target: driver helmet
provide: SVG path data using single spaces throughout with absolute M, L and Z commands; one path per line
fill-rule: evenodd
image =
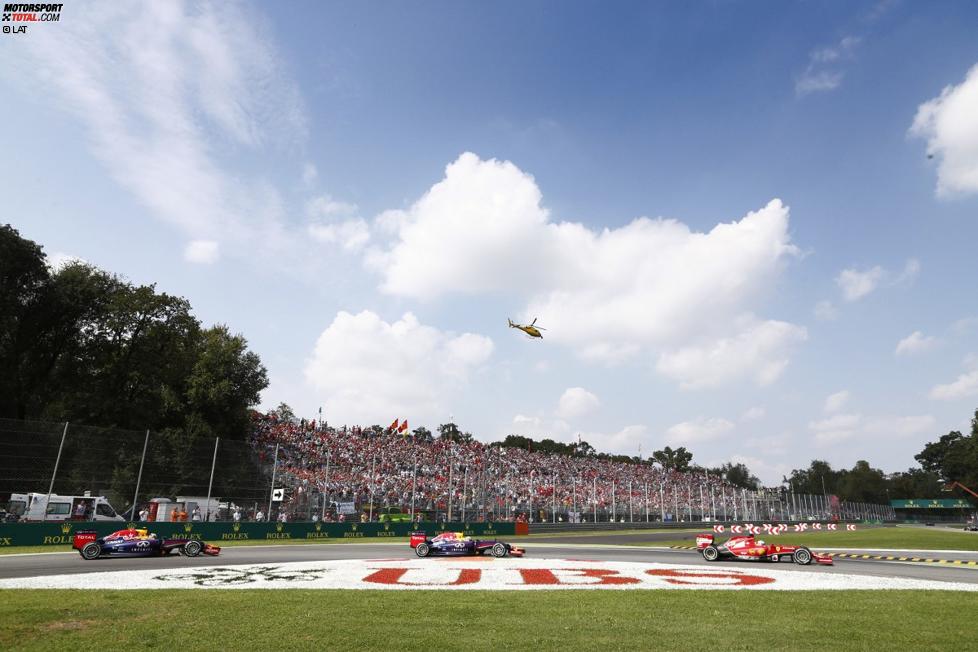
M 758 540 L 755 542 L 759 545 L 765 545 L 765 541 L 763 540 Z

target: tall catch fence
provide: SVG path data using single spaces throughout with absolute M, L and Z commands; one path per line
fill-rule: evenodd
M 345 438 L 334 430 L 328 438 L 316 429 L 298 431 L 302 447 L 285 440 L 247 441 L 193 437 L 179 431 L 127 431 L 60 423 L 0 419 L 0 505 L 13 494 L 104 495 L 119 512 L 142 509 L 152 498 L 191 499 L 203 505 L 204 520 L 255 519 L 259 512 L 268 520 L 284 515 L 290 522 L 329 518 L 401 520 L 415 515 L 425 521 L 511 521 L 521 515 L 532 522 L 565 523 L 597 522 L 656 523 L 745 520 L 893 520 L 896 516 L 891 506 L 840 501 L 836 496 L 797 494 L 786 488 L 751 490 L 734 487 L 711 476 L 670 472 L 648 466 L 610 467 L 553 457 L 549 463 L 556 468 L 539 468 L 529 472 L 513 462 L 514 452 L 489 446 L 466 462 L 454 444 L 396 439 Z M 375 446 L 376 453 L 365 454 L 361 447 Z M 640 480 L 620 481 L 617 477 L 636 477 Z
M 192 440 L 179 432 L 158 433 L 108 429 L 73 424 L 0 419 L 0 499 L 5 504 L 12 494 L 37 493 L 41 494 L 105 496 L 120 513 L 129 510 L 135 501 L 138 510 L 155 497 L 174 499 L 180 496 L 201 499 L 210 496 L 220 501 L 223 511 L 215 503 L 210 519 L 229 518 L 228 508 L 235 506 L 250 510 L 267 505 L 270 497 L 269 476 L 272 464 L 265 465 L 246 442 L 216 438 Z M 199 500 L 206 510 L 206 500 Z

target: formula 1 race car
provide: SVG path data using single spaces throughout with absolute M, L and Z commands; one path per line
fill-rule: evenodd
M 458 556 L 490 554 L 494 557 L 500 558 L 509 555 L 521 557 L 525 554 L 524 550 L 510 544 L 494 540 L 485 540 L 473 539 L 460 532 L 446 532 L 429 539 L 425 532 L 411 532 L 410 544 L 419 557 L 438 556 Z
M 202 553 L 215 556 L 220 553 L 221 548 L 193 539 L 159 539 L 155 534 L 151 534 L 145 529 L 123 529 L 99 538 L 96 531 L 79 531 L 74 535 L 73 546 L 85 560 L 92 560 L 101 557 L 141 557 L 169 555 L 175 551 L 188 557 L 196 557 Z
M 965 526 L 964 529 L 966 531 L 978 531 L 978 523 L 973 523 Z
M 808 547 L 773 544 L 769 544 L 762 540 L 757 540 L 751 535 L 730 537 L 725 543 L 715 544 L 713 534 L 701 534 L 696 536 L 696 546 L 705 560 L 710 562 L 725 559 L 733 559 L 753 561 L 765 561 L 776 562 L 789 560 L 801 565 L 809 565 L 813 560 L 819 564 L 833 565 L 833 560 L 829 556 L 813 552 Z

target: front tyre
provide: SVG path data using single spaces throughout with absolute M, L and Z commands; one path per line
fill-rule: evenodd
M 101 553 L 101 546 L 95 542 L 90 542 L 83 547 L 81 551 L 82 557 L 87 560 L 93 560 L 98 558 Z
M 717 561 L 719 557 L 719 551 L 717 547 L 713 545 L 709 545 L 703 549 L 702 554 L 705 560 L 710 562 Z
M 809 565 L 812 561 L 812 553 L 807 547 L 801 547 L 795 551 L 792 556 L 794 563 L 801 565 Z
M 497 543 L 493 545 L 491 551 L 493 556 L 497 558 L 505 557 L 508 553 L 507 547 L 502 543 Z
M 195 557 L 199 556 L 203 549 L 201 542 L 195 540 L 191 540 L 186 543 L 183 547 L 183 552 L 185 556 L 191 557 Z
M 425 557 L 429 556 L 430 552 L 430 544 L 422 542 L 416 546 L 415 551 L 418 557 Z

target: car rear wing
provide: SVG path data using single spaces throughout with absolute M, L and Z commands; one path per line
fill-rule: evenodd
M 72 547 L 77 550 L 81 550 L 88 543 L 96 541 L 98 537 L 98 533 L 92 529 L 87 531 L 77 531 L 74 535 Z
M 410 544 L 411 548 L 416 548 L 418 544 L 426 541 L 427 537 L 426 533 L 422 531 L 416 532 L 410 532 Z
M 696 546 L 697 550 L 701 550 L 714 543 L 714 534 L 700 534 L 696 536 Z

